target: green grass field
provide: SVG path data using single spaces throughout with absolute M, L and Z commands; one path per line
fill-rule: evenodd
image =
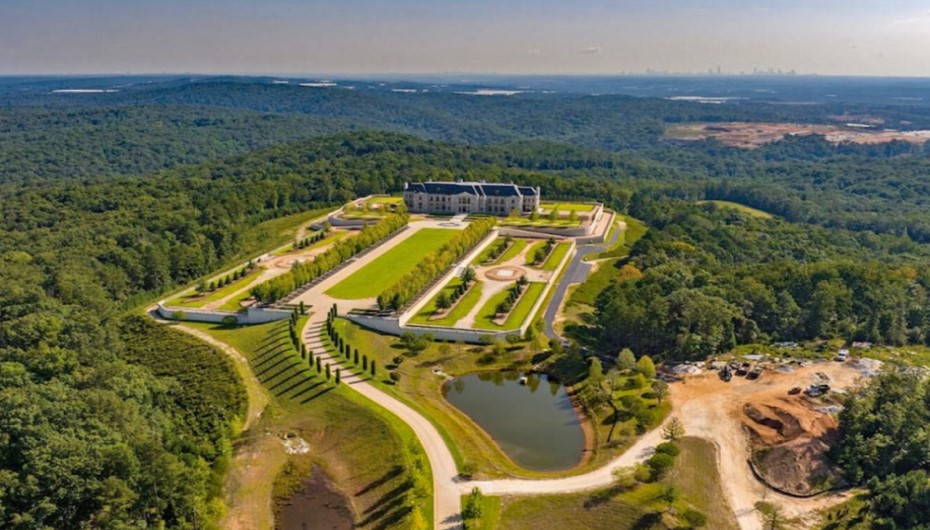
M 529 244 L 528 240 L 522 239 L 514 239 L 512 245 L 498 258 L 497 262 L 502 263 L 506 262 L 514 258 L 521 253 L 525 247 Z
M 439 293 L 432 299 L 413 317 L 408 322 L 414 324 L 451 327 L 467 314 L 474 306 L 480 298 L 482 286 L 481 282 L 476 282 L 444 318 L 429 321 L 429 317 L 433 315 L 436 309 L 436 299 L 439 295 Z M 462 283 L 460 277 L 455 277 L 444 287 L 442 291 L 451 296 L 456 287 Z
M 407 501 L 420 507 L 428 523 L 432 518 L 432 503 L 430 499 L 432 487 L 431 471 L 423 451 L 411 429 L 392 414 L 343 385 L 337 387 L 308 366 L 290 344 L 286 320 L 259 325 L 230 328 L 213 324 L 195 323 L 189 325 L 205 332 L 241 352 L 271 399 L 259 429 L 277 434 L 296 433 L 321 450 L 291 459 L 309 458 L 325 470 L 337 487 L 351 497 L 357 510 L 356 523 L 366 522 L 374 528 L 385 522 L 391 528 L 414 529 L 412 518 L 408 516 L 395 523 L 390 523 L 392 512 L 385 498 L 393 498 L 400 490 L 406 496 L 415 495 L 415 490 L 425 488 L 425 497 Z M 242 484 L 245 489 L 272 492 L 272 484 L 286 463 L 278 455 L 273 465 L 256 455 L 241 464 L 234 460 L 230 466 L 259 466 L 264 470 L 258 483 Z M 415 474 L 416 488 L 410 489 L 405 482 Z M 259 446 L 263 437 L 253 437 Z M 270 520 L 267 527 L 274 527 Z
M 523 343 L 510 349 L 503 355 L 490 359 L 484 357 L 487 348 L 459 343 L 431 343 L 427 349 L 415 357 L 407 357 L 398 337 L 374 332 L 340 318 L 336 322 L 336 327 L 347 342 L 389 371 L 396 357 L 403 361 L 394 368 L 401 377 L 396 385 L 381 377 L 369 381 L 385 392 L 398 398 L 419 412 L 435 425 L 452 453 L 459 470 L 466 463 L 476 467 L 476 478 L 493 478 L 516 477 L 536 478 L 564 476 L 565 472 L 555 473 L 536 472 L 522 469 L 512 462 L 488 434 L 477 426 L 469 417 L 453 406 L 443 396 L 441 390 L 442 379 L 432 372 L 435 367 L 440 367 L 444 373 L 454 376 L 481 371 L 512 370 L 527 370 L 532 364 L 532 358 L 540 353 L 540 346 Z M 595 448 L 590 459 L 579 468 L 572 470 L 570 474 L 580 474 L 600 466 L 619 454 L 625 446 L 607 447 L 605 442 L 611 423 L 605 420 L 611 412 L 605 407 L 596 421 L 591 422 L 595 427 Z M 580 371 L 584 373 L 587 366 L 581 362 Z
M 739 527 L 732 510 L 725 499 L 717 466 L 717 449 L 713 444 L 703 439 L 692 437 L 684 437 L 678 442 L 681 451 L 672 470 L 662 482 L 676 486 L 681 491 L 681 501 L 693 508 L 705 514 L 708 518 L 707 528 L 726 530 L 737 530 Z
M 371 205 L 396 204 L 400 204 L 404 201 L 403 197 L 395 197 L 375 197 L 369 200 L 367 204 Z
M 619 276 L 620 259 L 610 259 L 609 260 L 599 263 L 595 272 L 590 274 L 585 281 L 574 290 L 569 298 L 569 304 L 585 304 L 591 306 L 595 304 L 598 295 L 609 286 L 613 280 Z
M 558 243 L 553 250 L 542 266 L 542 270 L 555 270 L 562 261 L 569 250 L 571 246 L 571 243 Z
M 561 212 L 567 212 L 571 211 L 582 212 L 590 212 L 594 210 L 595 205 L 582 203 L 568 203 L 564 202 L 560 203 L 542 201 L 539 206 L 544 210 L 548 211 L 555 209 Z
M 713 204 L 721 208 L 726 208 L 736 210 L 754 217 L 765 219 L 769 219 L 773 218 L 773 215 L 767 212 L 740 204 L 735 202 L 718 200 L 708 200 L 704 201 L 697 201 L 697 204 Z
M 417 266 L 426 255 L 436 251 L 455 236 L 459 231 L 448 229 L 425 228 L 418 231 L 386 252 L 382 255 L 327 291 L 326 294 L 338 299 L 358 299 L 376 297 Z
M 507 218 L 500 221 L 500 225 L 505 226 L 511 226 L 518 227 L 522 226 L 535 227 L 550 227 L 559 228 L 576 227 L 581 225 L 581 220 L 572 221 L 566 218 L 562 218 L 555 220 L 550 220 L 544 216 L 540 216 L 537 220 L 533 221 L 527 218 Z
M 481 309 L 476 317 L 474 327 L 475 329 L 496 330 L 516 330 L 521 326 L 545 287 L 545 283 L 534 282 L 529 284 L 526 291 L 520 298 L 503 325 L 497 325 L 492 321 L 497 305 L 506 300 L 508 295 L 506 290 L 491 297 Z
M 527 246 L 528 241 L 524 239 L 513 239 L 511 245 L 495 260 L 489 263 L 485 263 L 491 251 L 492 251 L 504 241 L 505 237 L 498 237 L 481 252 L 471 263 L 476 266 L 485 265 L 489 265 L 497 263 L 502 263 L 514 258 Z
M 256 280 L 264 269 L 263 267 L 256 267 L 253 272 L 233 282 L 202 297 L 182 295 L 168 301 L 166 305 L 193 308 L 200 308 L 207 304 L 221 299 L 249 285 Z

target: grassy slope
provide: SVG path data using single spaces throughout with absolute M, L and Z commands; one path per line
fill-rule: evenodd
M 715 200 L 708 200 L 706 201 L 698 201 L 698 204 L 713 204 L 719 207 L 733 209 L 757 218 L 768 219 L 773 218 L 773 214 L 738 203 L 729 201 Z
M 358 299 L 376 297 L 417 266 L 426 255 L 436 251 L 456 235 L 459 231 L 448 229 L 434 229 L 428 228 L 420 230 L 327 291 L 328 295 L 338 299 Z
M 664 484 L 671 484 L 680 490 L 680 499 L 674 504 L 678 514 L 689 508 L 698 510 L 708 516 L 706 528 L 726 530 L 739 528 L 732 512 L 726 504 L 721 502 L 722 496 L 721 478 L 716 467 L 716 451 L 713 445 L 701 439 L 685 437 L 679 444 L 682 450 L 673 469 L 661 484 L 643 484 L 630 491 L 601 497 L 595 492 L 524 497 L 506 497 L 502 499 L 502 509 L 496 526 L 492 526 L 494 513 L 483 522 L 482 529 L 582 528 L 600 530 L 652 529 L 661 530 L 668 528 L 660 513 L 665 511 L 664 503 L 657 499 Z
M 389 520 L 399 508 L 387 494 L 404 484 L 415 465 L 423 469 L 421 482 L 431 488 L 429 467 L 412 431 L 388 412 L 343 386 L 337 388 L 305 363 L 290 344 L 286 321 L 230 329 L 211 324 L 190 324 L 234 347 L 245 355 L 254 372 L 273 397 L 273 409 L 265 414 L 261 428 L 273 432 L 299 432 L 315 449 L 310 456 L 352 500 L 359 522 L 369 519 L 374 528 Z M 431 518 L 432 503 L 427 498 L 416 501 Z M 410 517 L 399 523 L 391 524 L 390 528 L 410 528 Z M 402 472 L 395 475 L 398 463 L 403 467 Z M 262 480 L 273 481 L 274 475 L 270 474 Z
M 264 268 L 262 267 L 256 267 L 251 273 L 219 289 L 217 289 L 202 297 L 195 297 L 179 296 L 169 301 L 169 305 L 174 305 L 182 307 L 199 308 L 209 303 L 223 298 L 249 285 L 260 276 Z
M 679 441 L 681 452 L 674 467 L 663 482 L 674 485 L 681 491 L 681 500 L 692 508 L 704 513 L 708 518 L 707 528 L 726 530 L 737 530 L 739 526 L 730 506 L 726 503 L 717 466 L 717 450 L 713 444 L 700 438 L 686 437 Z
M 441 392 L 442 379 L 431 371 L 439 367 L 444 373 L 456 376 L 479 371 L 508 370 L 525 370 L 531 366 L 533 357 L 540 355 L 539 349 L 523 343 L 498 358 L 485 357 L 486 348 L 463 344 L 433 343 L 423 352 L 412 358 L 405 356 L 399 338 L 367 330 L 340 318 L 335 326 L 352 347 L 376 360 L 383 372 L 373 383 L 386 392 L 398 398 L 422 414 L 434 424 L 446 441 L 460 469 L 464 463 L 475 464 L 479 477 L 498 477 L 517 476 L 531 478 L 564 475 L 523 470 L 510 461 L 494 441 L 469 418 L 447 402 Z M 595 423 L 597 447 L 590 460 L 571 473 L 582 473 L 600 465 L 621 452 L 623 448 L 606 448 L 606 437 L 610 430 L 610 423 L 602 421 L 610 412 L 605 408 Z M 397 369 L 401 379 L 397 385 L 391 385 L 387 380 L 384 368 L 391 366 L 395 357 L 404 359 Z M 572 380 L 566 375 L 563 380 Z

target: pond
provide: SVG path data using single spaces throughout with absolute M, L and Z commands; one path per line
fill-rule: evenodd
M 565 387 L 544 375 L 529 374 L 524 385 L 520 381 L 521 374 L 514 372 L 497 372 L 464 375 L 447 382 L 443 389 L 445 397 L 450 403 L 470 417 L 492 437 L 515 463 L 526 469 L 536 471 L 557 471 L 569 469 L 579 463 L 585 446 L 584 434 L 577 414 L 573 408 Z

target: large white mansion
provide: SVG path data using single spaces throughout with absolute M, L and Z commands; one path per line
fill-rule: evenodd
M 437 182 L 429 181 L 421 183 L 405 183 L 404 192 L 404 200 L 409 211 L 419 213 L 481 213 L 499 215 L 508 215 L 512 212 L 529 213 L 540 209 L 540 187 L 519 186 L 513 183 L 462 182 Z

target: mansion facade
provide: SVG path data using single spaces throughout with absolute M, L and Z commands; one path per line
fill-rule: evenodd
M 430 181 L 419 183 L 405 183 L 403 196 L 408 210 L 417 213 L 477 213 L 507 216 L 514 211 L 523 214 L 539 211 L 541 191 L 539 187 L 519 186 L 513 183 L 462 182 L 437 182 Z

